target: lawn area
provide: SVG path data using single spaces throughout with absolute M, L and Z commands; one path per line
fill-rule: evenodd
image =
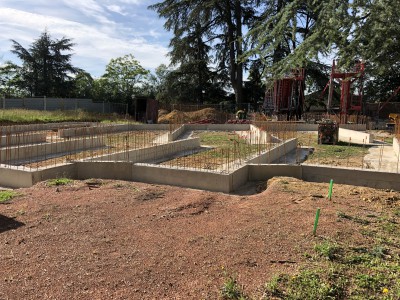
M 0 109 L 0 125 L 30 124 L 35 123 L 64 122 L 109 122 L 113 121 L 118 122 L 126 122 L 127 120 L 124 116 L 112 114 L 104 114 L 87 112 L 82 110 L 68 111 L 63 111 L 59 110 L 55 111 L 42 111 L 36 110 L 14 109 Z
M 351 144 L 343 142 L 339 142 L 335 145 L 318 144 L 318 137 L 316 133 L 301 133 L 299 132 L 297 137 L 299 142 L 302 146 L 308 146 L 314 149 L 313 153 L 308 157 L 307 162 L 313 164 L 320 164 L 338 166 L 358 167 L 361 168 L 363 167 L 363 158 L 368 152 L 369 146 Z

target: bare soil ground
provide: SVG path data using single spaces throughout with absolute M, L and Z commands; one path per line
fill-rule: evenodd
M 257 299 L 263 295 L 263 285 L 272 276 L 282 272 L 292 274 L 309 263 L 303 253 L 311 252 L 316 242 L 332 238 L 346 240 L 355 245 L 369 243 L 368 237 L 360 234 L 364 225 L 339 221 L 337 215 L 338 211 L 361 217 L 380 214 L 389 206 L 399 206 L 399 192 L 341 185 L 334 185 L 333 199 L 329 201 L 325 198 L 329 184 L 308 183 L 291 178 L 274 178 L 268 182 L 268 187 L 265 191 L 266 183 L 251 184 L 232 195 L 175 187 L 130 182 L 101 180 L 76 181 L 66 186 L 48 186 L 44 181 L 30 188 L 15 190 L 21 195 L 0 206 L 0 299 L 219 299 L 222 286 L 227 275 L 234 274 L 251 296 Z M 316 236 L 311 235 L 316 208 L 321 208 L 320 222 Z M 260 193 L 253 194 L 257 189 Z

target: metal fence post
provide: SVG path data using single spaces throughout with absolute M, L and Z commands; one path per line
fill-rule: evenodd
M 2 101 L 2 108 L 5 109 L 6 107 L 5 97 L 3 94 Z
M 44 111 L 48 110 L 47 109 L 47 105 L 46 96 L 44 96 L 43 103 Z

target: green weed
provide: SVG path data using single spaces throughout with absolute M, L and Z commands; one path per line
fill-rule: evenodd
M 73 182 L 73 180 L 68 178 L 54 178 L 56 179 L 51 179 L 47 181 L 47 185 L 50 186 L 56 186 L 67 185 Z
M 321 256 L 326 258 L 331 261 L 338 258 L 341 251 L 341 249 L 336 243 L 332 243 L 327 241 L 324 242 L 319 244 L 317 244 L 314 246 L 314 250 Z
M 229 299 L 239 300 L 243 300 L 247 299 L 244 294 L 241 288 L 238 284 L 236 278 L 233 276 L 228 276 L 225 281 L 222 288 L 221 293 L 222 299 L 226 300 Z
M 10 190 L 6 190 L 4 191 L 0 191 L 0 203 L 5 202 L 10 200 L 18 195 L 19 194 L 15 192 Z

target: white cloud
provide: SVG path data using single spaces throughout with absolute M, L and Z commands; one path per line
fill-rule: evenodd
M 0 58 L 9 59 L 11 46 L 10 39 L 14 39 L 27 48 L 46 28 L 53 38 L 70 37 L 76 45 L 73 47 L 74 53 L 72 61 L 75 66 L 82 68 L 89 72 L 95 77 L 104 74 L 105 66 L 110 59 L 132 53 L 142 66 L 152 70 L 162 63 L 169 64 L 166 56 L 168 49 L 159 42 L 151 43 L 145 37 L 157 37 L 153 29 L 147 27 L 147 32 L 139 32 L 133 28 L 124 28 L 124 24 L 109 19 L 104 16 L 108 12 L 93 1 L 87 0 L 76 8 L 80 12 L 84 12 L 87 17 L 80 22 L 65 19 L 59 16 L 55 17 L 38 13 L 31 13 L 19 9 L 7 8 L 0 8 L 0 25 L 2 29 L 0 33 Z M 92 12 L 94 20 L 89 19 Z M 77 0 L 70 3 L 81 2 Z M 68 16 L 72 14 L 69 10 Z
M 124 12 L 122 7 L 117 5 L 110 5 L 106 6 L 109 11 L 114 12 L 120 14 L 124 16 L 128 15 L 126 14 L 128 13 Z
M 147 2 L 149 1 L 133 0 L 120 0 L 120 2 L 128 4 L 133 4 L 138 5 L 142 3 L 140 2 Z
M 86 16 L 86 17 L 93 18 L 97 21 L 101 23 L 101 24 L 110 25 L 114 24 L 114 22 L 113 22 L 107 18 L 105 9 L 95 1 L 93 0 L 63 0 L 63 4 L 68 7 L 72 8 L 75 10 L 77 10 Z

